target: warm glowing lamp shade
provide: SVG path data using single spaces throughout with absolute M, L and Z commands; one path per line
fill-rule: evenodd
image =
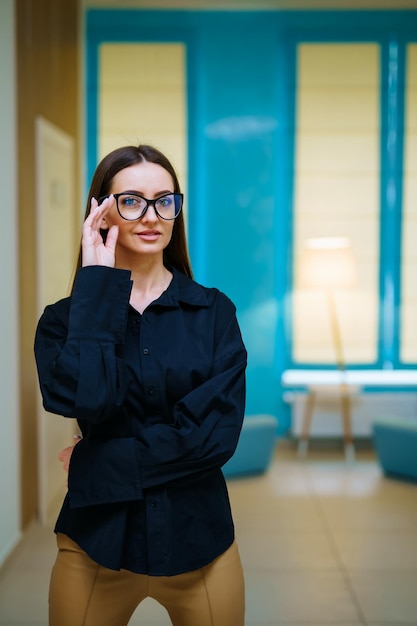
M 308 289 L 338 290 L 349 289 L 355 284 L 355 266 L 350 239 L 342 237 L 322 237 L 318 238 L 307 239 L 301 262 L 301 286 Z
M 355 264 L 350 239 L 343 237 L 321 237 L 306 240 L 305 247 L 301 258 L 300 277 L 301 287 L 326 293 L 328 301 L 329 316 L 335 351 L 337 365 L 339 369 L 344 370 L 345 366 L 342 345 L 342 339 L 337 310 L 336 293 L 353 287 L 355 282 Z

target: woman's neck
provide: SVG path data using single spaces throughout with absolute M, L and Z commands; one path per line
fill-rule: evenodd
M 130 304 L 137 310 L 142 313 L 149 304 L 159 298 L 162 293 L 167 289 L 172 279 L 172 274 L 163 264 L 162 257 L 155 258 L 151 256 L 135 260 L 134 265 L 121 262 L 117 262 L 115 265 L 121 269 L 129 269 L 131 272 L 131 277 L 133 284 L 130 300 Z

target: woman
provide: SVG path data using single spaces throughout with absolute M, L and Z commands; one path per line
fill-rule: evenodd
M 232 456 L 238 440 L 244 412 L 246 354 L 232 302 L 215 288 L 206 288 L 193 281 L 187 251 L 179 183 L 172 165 L 158 150 L 144 146 L 119 148 L 100 161 L 92 181 L 83 228 L 78 268 L 70 297 L 46 308 L 38 324 L 34 347 L 45 410 L 77 419 L 83 437 L 70 451 L 68 491 L 56 524 L 58 553 L 50 581 L 50 626 L 125 626 L 141 600 L 150 595 L 166 608 L 174 626 L 244 626 L 244 584 L 222 465 Z

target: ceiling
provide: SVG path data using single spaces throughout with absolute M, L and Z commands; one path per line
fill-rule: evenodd
M 127 8 L 165 9 L 228 10 L 232 9 L 241 10 L 282 10 L 295 9 L 299 10 L 342 9 L 354 9 L 358 10 L 375 9 L 417 9 L 417 0 L 81 0 L 83 8 L 107 8 L 122 9 Z

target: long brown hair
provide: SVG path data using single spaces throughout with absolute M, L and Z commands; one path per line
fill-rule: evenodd
M 120 171 L 137 163 L 148 162 L 157 164 L 164 168 L 171 176 L 174 184 L 174 193 L 181 193 L 177 175 L 171 163 L 165 155 L 157 149 L 148 145 L 122 147 L 114 150 L 104 157 L 98 165 L 92 179 L 86 206 L 85 219 L 89 216 L 92 198 L 99 199 L 109 194 L 114 176 Z M 188 251 L 185 231 L 183 211 L 175 220 L 171 239 L 163 253 L 163 260 L 165 265 L 174 267 L 191 278 L 193 277 Z M 80 244 L 76 271 L 82 266 L 82 248 Z M 106 231 L 101 232 L 105 240 Z

